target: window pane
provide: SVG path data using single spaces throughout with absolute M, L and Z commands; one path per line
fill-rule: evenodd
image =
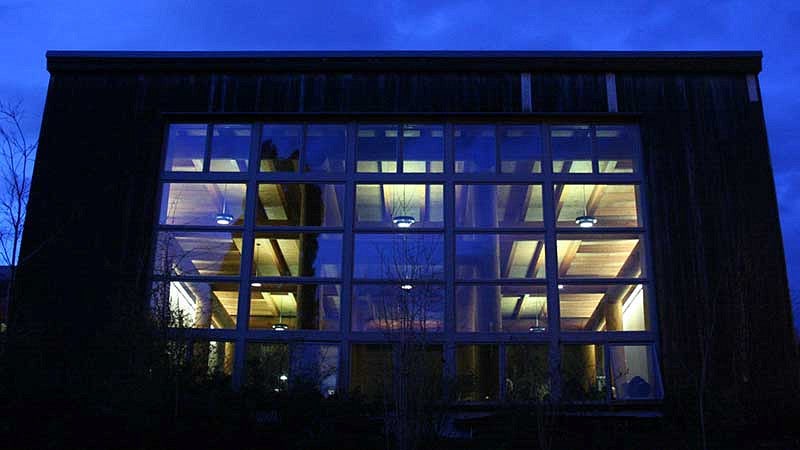
M 443 239 L 441 234 L 401 234 L 357 234 L 355 240 L 354 269 L 354 277 L 358 278 L 412 281 L 418 280 L 441 279 L 443 270 Z
M 272 124 L 263 126 L 260 145 L 260 172 L 297 172 L 299 156 L 301 147 L 301 140 L 302 126 L 298 125 L 291 125 Z
M 160 324 L 172 327 L 179 327 L 209 329 L 232 329 L 236 326 L 239 283 L 208 282 L 159 281 L 153 283 L 152 288 L 151 303 L 156 319 Z
M 218 232 L 205 233 L 197 232 L 169 232 L 163 231 L 158 233 L 154 270 L 156 275 L 191 276 L 234 276 L 240 274 L 241 244 L 241 232 L 228 233 Z
M 611 362 L 612 390 L 612 399 L 621 400 L 640 400 L 660 398 L 662 394 L 659 378 L 655 368 L 652 346 L 638 345 L 614 345 L 609 347 Z
M 338 345 L 329 345 L 310 343 L 299 343 L 293 345 L 291 351 L 291 363 L 290 380 L 294 387 L 300 387 L 305 386 L 319 391 L 324 397 L 328 397 L 336 393 L 338 385 L 338 372 L 339 350 Z
M 547 295 L 545 286 L 505 285 L 458 285 L 455 294 L 457 327 L 457 332 L 505 332 L 544 333 L 547 328 Z
M 545 252 L 544 239 L 542 235 L 515 234 L 457 234 L 456 239 L 456 279 L 541 278 L 545 278 Z
M 241 125 L 214 125 L 211 146 L 211 155 L 210 168 L 212 172 L 246 172 L 248 167 L 251 138 L 251 132 L 252 126 L 248 124 Z
M 206 144 L 207 130 L 207 124 L 171 124 L 169 129 L 164 170 L 169 171 L 192 172 L 199 172 L 203 171 Z
M 643 255 L 643 247 L 639 235 L 619 234 L 593 234 L 571 235 L 559 234 L 557 243 L 559 278 L 636 278 L 644 276 Z
M 499 227 L 543 227 L 542 185 L 456 185 L 455 191 L 456 211 L 456 225 L 460 227 L 492 228 Z
M 160 224 L 176 225 L 221 226 L 236 225 L 241 226 L 244 222 L 245 194 L 246 184 L 188 183 L 164 183 L 162 193 L 160 220 Z
M 256 215 L 256 224 L 263 226 L 322 226 L 341 227 L 343 223 L 343 210 L 344 184 L 288 184 L 259 184 L 258 191 Z
M 306 133 L 304 172 L 332 173 L 343 173 L 345 170 L 346 128 L 344 125 L 308 125 Z
M 444 291 L 442 286 L 417 283 L 405 283 L 386 285 L 355 285 L 353 291 L 353 298 L 352 325 L 353 331 L 419 331 L 438 332 L 443 331 L 444 305 Z
M 499 373 L 498 348 L 494 345 L 457 345 L 456 350 L 456 373 L 457 401 L 485 401 L 498 399 Z
M 270 284 L 253 280 L 250 291 L 250 308 L 249 329 L 263 329 L 281 331 L 288 329 L 325 330 L 334 331 L 339 330 L 340 316 L 341 286 L 337 284 Z
M 356 217 L 357 225 L 396 228 L 414 228 L 439 227 L 443 226 L 443 186 L 439 185 L 359 184 L 356 188 Z
M 387 344 L 352 344 L 351 352 L 350 390 L 357 395 L 361 394 L 370 399 L 382 399 L 384 395 L 391 395 L 393 366 L 392 361 L 392 346 Z
M 458 173 L 494 173 L 496 165 L 496 156 L 495 125 L 456 125 L 455 130 L 455 171 Z
M 541 173 L 542 150 L 540 128 L 539 126 L 507 126 L 505 127 L 500 127 L 500 147 L 501 169 L 502 173 Z
M 564 185 L 554 185 L 554 200 L 557 210 L 557 226 L 567 228 L 588 227 L 635 227 L 640 226 L 639 215 L 639 197 L 638 186 L 632 185 L 579 185 L 568 184 Z
M 565 401 L 605 401 L 606 395 L 606 385 L 603 346 L 589 344 L 561 345 L 562 396 Z
M 205 375 L 212 377 L 228 377 L 232 375 L 234 363 L 235 346 L 234 342 L 214 341 L 208 342 L 195 342 L 192 348 L 192 362 L 194 373 L 201 376 Z
M 357 157 L 357 172 L 382 173 L 397 173 L 398 127 L 394 125 L 359 125 L 356 151 Z
M 268 392 L 280 392 L 288 390 L 289 382 L 289 350 L 287 344 L 248 343 L 246 355 L 246 386 Z
M 591 128 L 587 125 L 570 125 L 566 126 L 551 126 L 551 147 L 553 162 L 553 173 L 592 173 Z
M 253 277 L 284 277 L 305 276 L 314 277 L 337 278 L 341 276 L 342 245 L 342 235 L 326 233 L 255 233 L 255 245 L 253 259 Z
M 649 326 L 646 291 L 643 285 L 581 285 L 559 284 L 560 313 L 561 329 L 567 331 L 643 331 L 648 330 Z
M 599 163 L 599 171 L 602 173 L 632 173 L 636 171 L 636 162 L 638 158 L 638 135 L 636 126 L 604 126 L 598 125 L 596 128 L 596 134 L 597 152 Z
M 443 125 L 403 125 L 403 140 L 402 144 L 403 158 L 403 173 L 443 173 L 444 129 Z
M 505 383 L 507 399 L 513 401 L 544 401 L 550 398 L 548 345 L 506 345 L 506 378 Z

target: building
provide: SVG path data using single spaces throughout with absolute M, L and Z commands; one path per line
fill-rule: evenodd
M 489 409 L 503 401 L 527 400 L 544 392 L 592 411 L 679 416 L 691 399 L 707 353 L 708 389 L 716 407 L 762 418 L 775 416 L 797 390 L 797 369 L 781 235 L 757 76 L 762 66 L 759 52 L 261 52 L 225 53 L 49 52 L 48 69 L 51 74 L 22 252 L 38 252 L 20 275 L 19 300 L 12 305 L 16 326 L 41 330 L 30 346 L 45 355 L 22 365 L 30 377 L 54 377 L 67 383 L 93 383 L 94 355 L 108 351 L 102 333 L 120 318 L 120 303 L 168 299 L 172 317 L 195 343 L 191 358 L 229 377 L 235 387 L 257 382 L 282 391 L 300 374 L 311 377 L 325 395 L 354 390 L 374 394 L 400 329 L 423 335 L 436 371 L 461 379 L 456 396 L 459 403 Z

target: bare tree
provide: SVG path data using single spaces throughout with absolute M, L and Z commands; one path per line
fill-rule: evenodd
M 20 102 L 8 103 L 0 101 L 0 183 L 0 252 L 0 258 L 10 269 L 10 277 L 7 294 L 7 301 L 12 302 L 18 266 L 25 261 L 19 261 L 19 250 L 25 219 L 33 165 L 39 140 L 28 140 L 23 128 L 24 112 Z M 4 319 L 8 311 L 2 311 Z
M 384 280 L 391 280 L 392 284 L 381 286 L 375 302 L 377 324 L 392 344 L 391 357 L 384 371 L 392 376 L 383 378 L 384 387 L 382 391 L 385 429 L 392 448 L 403 450 L 424 448 L 437 438 L 445 425 L 446 413 L 446 389 L 442 389 L 443 383 L 443 349 L 432 342 L 430 333 L 442 331 L 443 303 L 442 287 L 430 281 L 441 275 L 442 242 L 427 235 L 398 235 L 393 236 L 391 244 L 377 251 Z M 393 199 L 390 215 L 393 219 L 422 219 L 413 217 L 417 200 L 405 193 Z

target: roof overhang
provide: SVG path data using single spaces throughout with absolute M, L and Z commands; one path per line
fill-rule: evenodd
M 707 72 L 760 73 L 763 54 L 759 51 L 474 51 L 248 51 L 222 52 L 185 51 L 171 52 L 124 51 L 47 51 L 47 71 L 97 71 L 236 72 L 352 72 L 435 71 L 458 72 L 471 71 L 514 72 Z

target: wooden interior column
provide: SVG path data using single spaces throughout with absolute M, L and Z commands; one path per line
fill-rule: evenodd
M 614 300 L 605 302 L 603 306 L 605 309 L 606 331 L 623 331 L 623 324 L 622 303 L 621 299 L 616 299 Z
M 596 345 L 589 344 L 581 346 L 583 354 L 584 379 L 582 381 L 582 386 L 587 393 L 590 393 L 592 388 L 596 383 L 597 368 L 596 353 Z

